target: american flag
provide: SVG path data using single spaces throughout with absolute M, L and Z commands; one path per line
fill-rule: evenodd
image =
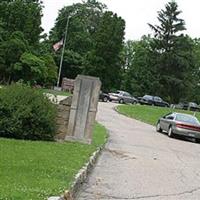
M 58 51 L 63 45 L 63 39 L 61 39 L 61 40 L 53 45 L 53 47 L 54 51 Z

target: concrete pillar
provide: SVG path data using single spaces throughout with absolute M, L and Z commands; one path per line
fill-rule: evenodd
M 98 102 L 99 98 L 99 94 L 101 86 L 101 82 L 100 82 L 99 78 L 93 77 L 88 76 L 78 75 L 75 81 L 73 94 L 72 103 L 71 107 L 67 134 L 65 138 L 65 140 L 73 140 L 82 142 L 87 143 L 91 143 L 92 137 L 93 126 L 94 124 L 96 115 Z

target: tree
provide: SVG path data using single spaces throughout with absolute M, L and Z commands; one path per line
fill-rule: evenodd
M 74 78 L 79 74 L 83 72 L 84 65 L 85 61 L 85 57 L 94 47 L 94 42 L 93 38 L 94 34 L 97 30 L 99 24 L 100 18 L 103 14 L 103 10 L 105 9 L 105 5 L 102 4 L 95 0 L 88 0 L 81 3 L 73 4 L 72 6 L 68 6 L 61 9 L 57 18 L 54 28 L 51 30 L 49 43 L 52 44 L 60 40 L 64 37 L 64 33 L 65 31 L 68 18 L 69 14 L 71 16 L 67 33 L 66 50 L 65 48 L 64 58 L 61 77 L 65 77 Z M 59 65 L 61 55 L 61 51 L 58 51 L 54 56 L 57 65 Z
M 25 52 L 20 58 L 20 62 L 15 63 L 14 68 L 14 69 L 16 73 L 16 81 L 21 80 L 26 83 L 33 85 L 37 84 L 49 86 L 53 85 L 56 81 L 57 73 L 56 74 L 57 68 L 53 59 L 51 55 L 43 55 L 42 57 L 38 57 L 30 53 Z
M 45 62 L 36 56 L 30 53 L 25 52 L 20 58 L 20 62 L 17 62 L 14 67 L 14 68 L 18 75 L 17 78 L 18 80 L 22 79 L 25 83 L 36 84 L 38 81 L 47 76 Z
M 9 39 L 5 41 L 1 42 L 0 47 L 0 73 L 1 71 L 3 81 L 6 82 L 10 83 L 11 81 L 15 79 L 14 68 L 15 63 L 18 62 L 18 61 L 23 53 L 28 50 L 28 44 L 26 40 L 25 41 L 24 36 L 22 32 L 16 31 L 18 32 L 13 32 Z
M 99 76 L 103 84 L 103 89 L 108 90 L 115 88 L 119 88 L 121 83 L 121 65 L 120 54 L 122 50 L 123 46 L 124 33 L 125 27 L 125 21 L 120 17 L 110 11 L 106 11 L 102 17 L 100 21 L 99 26 L 94 36 L 94 42 L 95 46 L 93 51 L 90 52 L 87 56 L 87 63 L 85 69 L 85 73 L 95 76 Z
M 125 62 L 124 71 L 124 76 L 123 80 L 122 89 L 123 89 L 128 91 L 136 96 L 142 96 L 145 94 L 152 94 L 157 95 L 158 79 L 155 67 L 155 57 L 151 50 L 152 39 L 148 36 L 143 36 L 141 40 L 139 41 L 127 41 L 124 47 L 123 53 Z
M 193 40 L 193 50 L 194 66 L 194 70 L 192 70 L 192 75 L 189 84 L 190 82 L 191 87 L 190 87 L 191 89 L 189 93 L 188 92 L 188 97 L 190 101 L 193 101 L 199 104 L 200 102 L 200 39 L 198 38 L 197 38 Z
M 162 96 L 166 98 L 171 102 L 177 102 L 187 94 L 187 90 L 191 89 L 187 85 L 189 75 L 189 78 L 191 73 L 193 64 L 192 53 L 192 43 L 190 38 L 182 34 L 182 31 L 186 30 L 185 23 L 183 19 L 179 18 L 179 14 L 182 12 L 178 10 L 178 4 L 174 1 L 172 1 L 165 5 L 165 9 L 158 12 L 158 17 L 159 25 L 155 25 L 148 24 L 154 32 L 154 39 L 153 52 L 157 55 L 156 62 L 157 73 L 158 73 L 160 77 L 159 80 L 160 86 L 158 89 L 158 93 Z
M 6 33 L 5 35 L 4 33 L 4 40 L 5 40 L 10 37 L 11 34 L 16 31 L 21 31 L 24 35 L 25 39 L 29 42 L 30 45 L 34 45 L 39 43 L 40 36 L 43 30 L 41 27 L 42 7 L 42 2 L 38 0 L 11 0 L 9 1 L 1 0 L 0 5 L 0 21 L 2 21 L 3 27 Z
M 46 39 L 42 42 L 40 42 L 40 39 L 45 36 L 41 35 L 42 30 L 41 26 L 42 8 L 42 1 L 38 0 L 12 0 L 8 1 L 2 0 L 0 3 L 0 43 L 0 81 L 4 83 L 10 83 L 13 81 L 17 81 L 21 79 L 25 82 L 33 84 L 36 83 L 44 85 L 51 85 L 55 83 L 57 74 L 57 67 L 52 57 L 49 53 L 49 47 Z

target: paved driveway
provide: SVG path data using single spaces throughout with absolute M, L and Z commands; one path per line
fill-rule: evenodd
M 109 130 L 110 134 L 109 141 L 98 162 L 95 168 L 91 174 L 88 181 L 83 186 L 77 198 L 79 200 L 87 199 L 88 200 L 97 200 L 118 199 L 122 200 L 133 199 L 164 200 L 200 200 L 200 144 L 181 140 L 168 138 L 166 135 L 155 132 L 155 127 L 126 117 L 117 113 L 112 109 L 117 104 L 109 103 L 100 103 L 97 118 L 97 120 L 105 126 Z

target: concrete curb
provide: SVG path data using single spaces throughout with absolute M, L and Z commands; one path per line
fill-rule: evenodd
M 69 190 L 66 190 L 62 196 L 58 197 L 49 197 L 48 200 L 73 200 L 75 197 L 81 185 L 87 178 L 89 174 L 93 168 L 97 161 L 97 159 L 98 159 L 108 140 L 108 138 L 107 137 L 105 143 L 101 146 L 90 156 L 89 160 L 79 171 L 75 177 L 75 179 L 71 186 Z M 107 132 L 108 134 L 108 131 Z

